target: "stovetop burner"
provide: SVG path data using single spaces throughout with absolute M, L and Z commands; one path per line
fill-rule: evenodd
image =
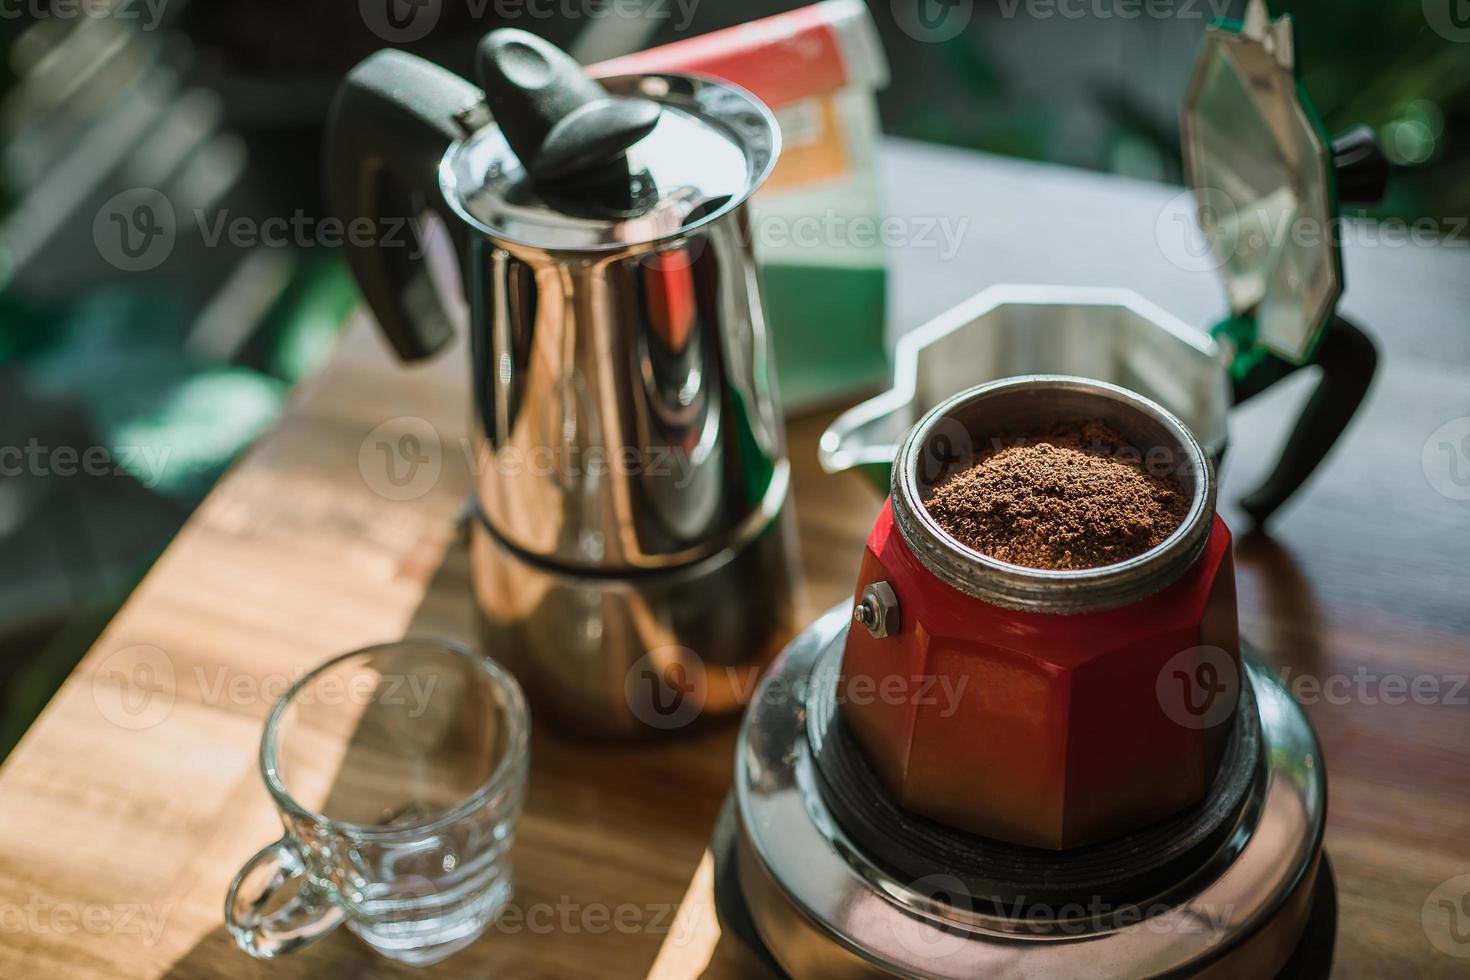
M 787 975 L 844 977 L 1022 975 L 1037 979 L 1080 975 L 1326 977 L 1330 967 L 1336 920 L 1335 890 L 1322 848 L 1326 784 L 1319 749 L 1305 716 L 1283 687 L 1260 666 L 1247 661 L 1249 683 L 1221 775 L 1202 805 L 1129 836 L 1067 854 L 996 844 L 913 817 L 883 793 L 837 719 L 833 690 L 852 608 L 844 603 L 823 616 L 793 641 L 773 668 L 746 716 L 737 753 L 735 790 L 714 839 L 717 902 L 724 927 Z
M 1252 687 L 1244 684 L 1233 729 L 1215 780 L 1205 800 L 1174 817 L 1102 843 L 1059 851 L 1031 848 L 983 838 L 948 827 L 900 807 L 865 758 L 838 708 L 837 690 L 840 656 L 823 656 L 814 667 L 806 701 L 806 732 L 824 802 L 842 829 L 868 858 L 899 878 L 912 881 L 952 877 L 964 890 L 958 897 L 968 908 L 1015 918 L 1024 917 L 1028 908 L 1084 910 L 1093 905 L 1113 909 L 1144 902 L 1187 879 L 1233 835 L 1261 765 L 1261 730 Z
M 740 831 L 733 795 L 726 798 L 716 822 L 710 845 L 714 868 L 714 901 L 722 930 L 739 941 L 776 977 L 787 976 L 759 934 L 740 886 L 737 848 Z M 1324 854 L 1317 876 L 1311 911 L 1302 936 L 1287 962 L 1276 976 L 1276 980 L 1326 980 L 1331 975 L 1337 920 L 1337 892 L 1330 862 Z

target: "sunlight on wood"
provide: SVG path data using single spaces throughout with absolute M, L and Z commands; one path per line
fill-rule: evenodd
M 666 938 L 647 976 L 648 980 L 691 980 L 702 975 L 710 964 L 721 937 L 721 929 L 716 916 L 713 889 L 713 862 L 711 853 L 706 849 L 681 902 L 675 925 Z

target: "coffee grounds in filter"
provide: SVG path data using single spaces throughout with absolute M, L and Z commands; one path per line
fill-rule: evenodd
M 940 484 L 927 504 L 928 511 L 946 532 L 971 549 L 1012 564 L 1051 570 L 1089 569 L 1128 560 L 1160 544 L 1181 525 L 1191 499 L 1174 475 L 1150 471 L 1142 454 L 1110 427 L 1099 421 L 1060 424 L 1042 433 L 1024 433 L 999 439 L 997 448 Z

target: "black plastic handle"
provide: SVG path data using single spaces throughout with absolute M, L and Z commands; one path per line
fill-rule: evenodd
M 586 190 L 597 192 L 598 176 L 628 178 L 624 152 L 651 132 L 662 114 L 658 103 L 642 98 L 612 98 L 572 57 L 544 39 L 519 29 L 499 28 L 484 36 L 477 51 L 477 73 L 490 109 L 513 152 L 538 184 L 553 184 L 583 178 Z
M 1331 146 L 1339 201 L 1353 205 L 1370 206 L 1379 203 L 1387 192 L 1392 170 L 1391 164 L 1382 149 L 1373 130 L 1366 126 L 1358 126 L 1336 137 Z
M 1234 384 L 1234 397 L 1237 405 L 1302 367 L 1316 364 L 1322 368 L 1321 378 L 1290 435 L 1270 476 L 1241 502 L 1242 509 L 1259 527 L 1307 480 L 1334 445 L 1362 403 L 1376 371 L 1377 351 L 1371 339 L 1358 327 L 1337 315 L 1327 325 L 1311 362 L 1299 367 L 1274 358 Z
M 449 212 L 438 186 L 438 165 L 448 147 L 465 133 L 461 123 L 482 101 L 480 89 L 436 64 L 399 50 L 382 50 L 370 56 L 351 71 L 337 93 L 329 118 L 325 150 L 327 202 L 348 230 L 346 255 L 359 287 L 391 345 L 405 361 L 431 356 L 451 339 L 454 331 L 450 315 L 435 287 L 417 235 L 412 231 L 426 211 L 436 211 L 444 220 L 462 263 L 468 261 L 468 229 L 461 219 Z

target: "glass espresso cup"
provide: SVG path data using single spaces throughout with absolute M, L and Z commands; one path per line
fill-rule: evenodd
M 263 778 L 284 823 L 285 835 L 250 859 L 235 878 L 226 897 L 225 920 L 238 946 L 255 957 L 271 958 L 298 950 L 343 924 L 379 954 L 414 965 L 432 964 L 470 944 L 494 921 L 513 893 L 510 851 L 524 799 L 528 765 L 528 712 L 518 683 L 501 666 L 458 645 L 436 640 L 407 639 L 336 656 L 297 681 L 278 702 L 267 721 L 259 755 Z

